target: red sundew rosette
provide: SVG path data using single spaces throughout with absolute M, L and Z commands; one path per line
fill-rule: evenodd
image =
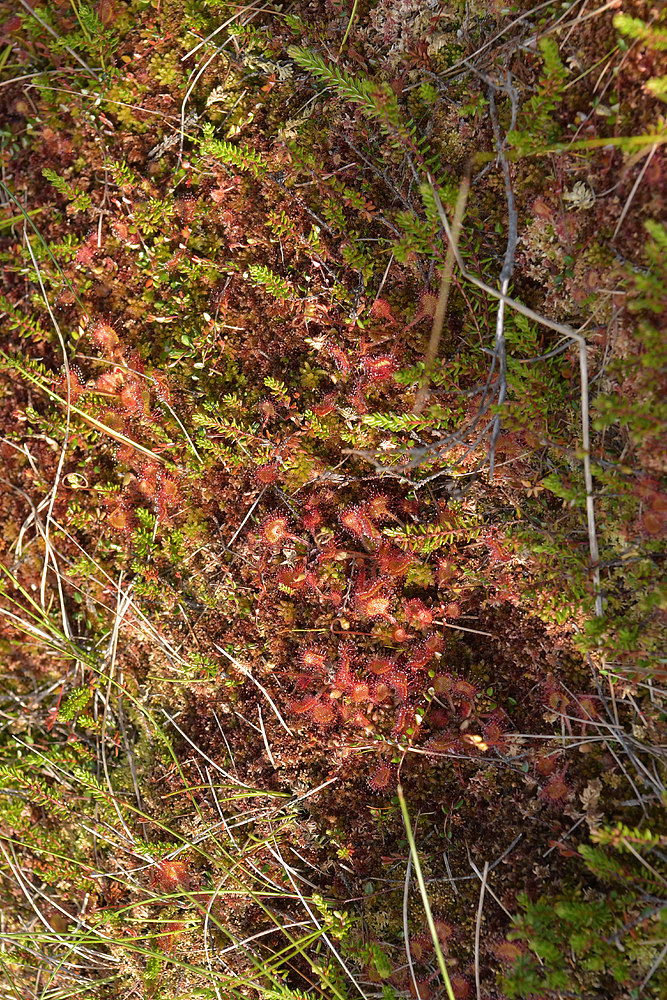
M 290 527 L 288 519 L 283 515 L 277 514 L 273 514 L 266 517 L 261 527 L 261 536 L 264 542 L 272 548 L 277 548 L 287 541 L 301 541 L 301 539 L 290 531 Z

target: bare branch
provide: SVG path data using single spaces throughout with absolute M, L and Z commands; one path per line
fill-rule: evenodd
M 504 140 L 501 136 L 495 103 L 494 88 L 490 84 L 487 89 L 490 115 L 492 123 L 498 156 L 503 172 L 508 213 L 508 230 L 507 245 L 502 269 L 500 274 L 501 290 L 506 296 L 514 268 L 518 234 L 518 217 L 511 180 L 509 165 L 504 150 Z M 498 359 L 499 375 L 499 383 L 497 405 L 502 406 L 506 398 L 507 379 L 506 345 L 504 327 L 505 303 L 501 300 L 498 306 L 494 352 L 494 357 Z M 495 449 L 500 432 L 500 413 L 495 415 L 489 450 L 489 481 L 493 481 Z M 512 122 L 517 117 L 518 97 L 508 74 L 505 83 L 505 89 L 510 99 L 512 107 Z
M 477 913 L 475 935 L 475 976 L 477 995 L 477 1000 L 481 1000 L 480 962 L 479 964 L 480 939 L 481 925 L 485 891 L 489 868 L 488 860 L 484 865 L 481 881 L 479 901 Z
M 446 314 L 454 267 L 455 255 L 451 243 L 448 249 L 442 275 L 440 289 L 432 324 L 431 334 L 425 358 L 424 369 L 412 412 L 416 415 L 421 413 L 428 398 L 429 392 L 429 381 L 436 357 Z M 470 186 L 469 168 L 460 185 L 452 226 L 452 233 L 458 247 L 464 213 Z
M 582 458 L 586 496 L 586 505 L 590 560 L 595 594 L 595 614 L 601 617 L 603 608 L 600 587 L 599 552 L 595 520 L 593 480 L 590 453 L 590 430 L 587 349 L 586 339 L 566 324 L 558 323 L 536 312 L 517 300 L 509 297 L 505 291 L 495 289 L 468 271 L 453 238 L 451 226 L 432 178 L 429 173 L 428 178 L 442 223 L 463 277 L 477 287 L 538 324 L 554 330 L 577 344 L 579 348 L 579 358 L 581 394 Z

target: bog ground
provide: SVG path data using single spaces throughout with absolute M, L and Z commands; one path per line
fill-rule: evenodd
M 515 3 L 396 0 L 276 4 L 162 0 L 21 0 L 0 10 L 0 457 L 0 995 L 3 1000 L 211 999 L 648 1000 L 664 995 L 667 946 L 665 551 L 667 13 L 658 2 Z

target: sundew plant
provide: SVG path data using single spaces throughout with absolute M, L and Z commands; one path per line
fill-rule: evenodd
M 665 529 L 667 14 L 660 3 L 407 0 L 231 3 L 226 0 L 24 0 L 0 13 L 0 647 L 0 999 L 197 1000 L 658 1000 L 667 988 Z

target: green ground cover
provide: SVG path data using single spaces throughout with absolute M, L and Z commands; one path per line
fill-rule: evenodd
M 664 994 L 667 914 L 664 530 L 665 526 L 667 14 L 661 4 L 400 0 L 237 4 L 202 0 L 24 0 L 0 13 L 0 262 L 0 657 L 0 994 L 4 997 L 330 999 L 656 998 Z

